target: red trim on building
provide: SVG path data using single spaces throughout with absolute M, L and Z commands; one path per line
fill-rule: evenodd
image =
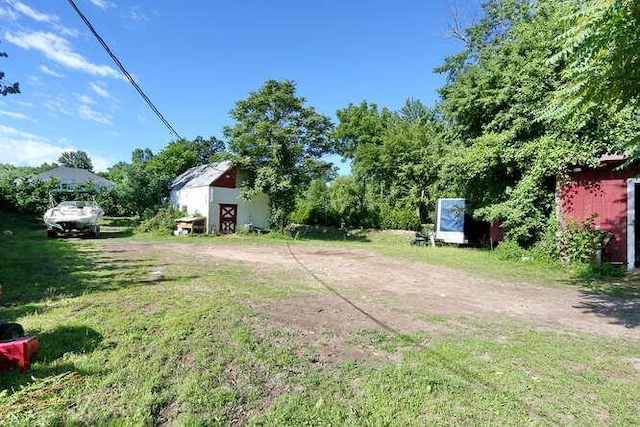
M 236 188 L 236 184 L 237 168 L 234 167 L 230 169 L 217 179 L 211 185 L 215 187 L 232 188 Z

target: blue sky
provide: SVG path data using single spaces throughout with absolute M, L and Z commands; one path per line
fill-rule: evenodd
M 225 1 L 207 0 L 160 1 L 74 0 L 171 125 L 187 140 L 200 135 L 222 137 L 223 126 L 234 124 L 228 114 L 238 100 L 259 89 L 268 78 L 295 80 L 298 93 L 306 98 L 307 104 L 335 120 L 335 110 L 365 100 L 397 110 L 409 96 L 432 106 L 445 77 L 432 73 L 446 56 L 461 51 L 461 42 L 445 35 L 456 8 L 467 24 L 477 17 L 477 0 L 464 1 L 448 0 L 320 0 L 316 1 L 266 0 Z M 84 150 L 89 154 L 96 169 L 103 171 L 118 161 L 129 161 L 134 148 L 150 148 L 155 154 L 174 139 L 133 88 L 65 0 L 0 0 L 0 49 L 10 56 L 0 60 L 6 83 L 20 82 L 21 94 L 0 97 L 0 162 L 21 166 L 54 162 L 64 150 Z

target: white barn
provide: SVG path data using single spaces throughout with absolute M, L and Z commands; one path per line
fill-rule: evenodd
M 191 168 L 179 176 L 171 183 L 170 194 L 170 203 L 176 208 L 186 210 L 189 215 L 206 217 L 206 233 L 234 233 L 238 227 L 249 225 L 267 230 L 269 223 L 269 197 L 265 194 L 260 194 L 249 200 L 242 199 L 240 184 L 242 180 L 242 171 L 229 161 L 225 161 Z

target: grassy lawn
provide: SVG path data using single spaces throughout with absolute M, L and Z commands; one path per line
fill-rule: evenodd
M 187 256 L 169 258 L 160 248 L 132 254 L 100 250 L 99 240 L 47 240 L 37 218 L 27 223 L 0 212 L 2 227 L 15 231 L 13 237 L 0 236 L 0 282 L 6 290 L 0 301 L 0 318 L 21 322 L 27 331 L 38 334 L 41 348 L 29 372 L 0 372 L 0 425 L 155 425 L 165 423 L 181 425 L 507 425 L 548 424 L 591 425 L 640 425 L 640 342 L 536 328 L 510 319 L 488 322 L 466 317 L 422 315 L 439 332 L 394 334 L 374 328 L 352 331 L 348 344 L 380 357 L 323 364 L 314 347 L 290 329 L 267 323 L 263 306 L 283 299 L 320 293 L 303 271 L 258 270 L 237 264 L 206 262 Z M 352 241 L 326 241 L 313 244 L 348 245 L 415 261 L 458 267 L 494 277 L 564 286 L 572 279 L 565 270 L 494 260 L 489 252 L 446 248 L 410 248 L 404 236 L 374 233 Z M 274 244 L 273 238 L 250 236 L 224 239 L 225 244 Z M 164 243 L 170 238 L 135 237 L 122 232 L 116 239 Z M 210 245 L 212 237 L 169 240 Z

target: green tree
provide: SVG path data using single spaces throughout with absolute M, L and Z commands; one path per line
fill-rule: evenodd
M 182 139 L 171 142 L 155 155 L 147 156 L 143 154 L 142 158 L 149 160 L 148 167 L 151 173 L 156 176 L 172 180 L 190 168 L 206 164 L 223 159 L 228 156 L 223 142 L 213 136 L 208 139 L 198 136 L 193 140 Z M 137 155 L 142 154 L 134 152 Z
M 298 201 L 296 208 L 291 218 L 295 222 L 312 225 L 333 225 L 332 217 L 329 206 L 329 194 L 327 185 L 322 178 L 315 178 L 310 183 L 308 188 Z
M 196 156 L 196 160 L 198 164 L 208 164 L 217 161 L 224 160 L 227 156 L 226 147 L 223 141 L 213 136 L 206 139 L 201 136 L 197 136 L 191 143 Z
M 635 122 L 635 130 L 625 147 L 627 152 L 634 158 L 640 157 L 640 5 L 637 0 L 590 0 L 564 19 L 570 26 L 559 38 L 562 43 L 561 50 L 549 59 L 551 64 L 562 67 L 562 84 L 552 93 L 550 107 L 544 111 L 542 117 L 565 121 L 569 117 L 579 117 L 608 110 L 626 118 L 626 122 Z
M 364 101 L 358 106 L 351 104 L 345 109 L 337 112 L 340 121 L 334 134 L 343 149 L 343 156 L 353 159 L 352 169 L 355 179 L 362 184 L 362 215 L 354 216 L 350 214 L 350 219 L 341 221 L 348 222 L 355 218 L 361 218 L 371 224 L 373 217 L 365 212 L 378 211 L 379 224 L 392 228 L 403 228 L 410 224 L 413 229 L 416 223 L 427 220 L 434 208 L 435 185 L 442 153 L 442 140 L 440 136 L 442 125 L 435 114 L 418 100 L 408 99 L 398 112 L 392 112 L 385 108 L 378 112 L 377 106 Z
M 391 113 L 385 108 L 379 111 L 377 104 L 363 101 L 358 105 L 350 103 L 345 109 L 337 110 L 336 115 L 338 119 L 338 123 L 332 136 L 338 141 L 337 152 L 347 159 L 353 159 L 364 154 L 358 150 L 365 151 L 367 147 L 380 145 L 382 142 L 382 137 L 386 129 L 387 121 L 390 117 Z
M 575 108 L 590 102 L 601 108 L 605 106 L 619 110 L 633 104 L 637 109 L 640 98 L 640 3 L 636 0 L 590 0 L 564 19 L 571 25 L 561 36 L 562 49 L 551 58 L 550 63 L 565 63 L 562 73 L 565 80 L 557 92 L 559 103 L 565 104 L 567 109 Z
M 85 151 L 80 150 L 76 151 L 64 151 L 58 159 L 59 163 L 65 166 L 70 167 L 84 169 L 91 171 L 93 171 L 93 166 L 90 157 Z
M 562 84 L 562 65 L 548 60 L 562 48 L 558 37 L 568 29 L 565 17 L 575 12 L 580 6 L 580 1 L 542 0 L 535 1 L 491 0 L 483 4 L 484 18 L 465 32 L 465 48 L 460 54 L 447 58 L 439 71 L 447 75 L 447 83 L 440 91 L 442 99 L 439 107 L 447 124 L 448 150 L 439 180 L 445 186 L 443 190 L 447 195 L 467 198 L 476 215 L 492 221 L 500 221 L 512 237 L 523 243 L 533 242 L 545 227 L 554 210 L 554 194 L 556 178 L 570 164 L 595 164 L 600 155 L 620 147 L 631 134 L 633 126 L 624 117 L 608 111 L 600 112 L 593 111 L 564 120 L 555 118 L 539 119 L 549 104 L 549 95 Z
M 329 202 L 329 210 L 338 225 L 350 227 L 377 227 L 378 221 L 377 213 L 373 210 L 370 210 L 366 198 L 366 193 L 364 185 L 352 176 L 340 176 L 333 180 L 328 188 Z
M 312 179 L 326 173 L 327 163 L 320 160 L 322 156 L 334 151 L 334 145 L 329 136 L 333 126 L 329 118 L 318 113 L 311 107 L 305 106 L 305 99 L 296 95 L 296 84 L 288 80 L 283 81 L 269 80 L 256 92 L 250 93 L 247 99 L 238 101 L 230 116 L 237 122 L 234 126 L 225 127 L 224 132 L 229 141 L 229 147 L 234 156 L 235 163 L 243 167 L 247 172 L 245 185 L 247 198 L 262 191 L 270 196 L 271 226 L 281 230 L 287 225 L 289 217 L 295 207 L 297 195 L 301 194 Z
M 12 83 L 7 83 L 3 81 L 5 77 L 5 73 L 2 71 L 0 71 L 0 94 L 5 96 L 9 94 L 15 94 L 20 93 L 19 83 L 16 82 Z M 0 52 L 0 58 L 4 57 L 8 57 L 7 52 Z
M 150 218 L 162 204 L 168 193 L 169 177 L 165 176 L 159 177 L 153 174 L 148 165 L 153 157 L 151 151 L 136 149 L 133 154 L 133 163 L 121 162 L 109 168 L 109 179 L 117 184 L 112 192 L 114 200 L 112 201 L 113 209 L 122 215 L 137 215 L 141 218 Z M 139 156 L 146 153 L 151 156 Z

